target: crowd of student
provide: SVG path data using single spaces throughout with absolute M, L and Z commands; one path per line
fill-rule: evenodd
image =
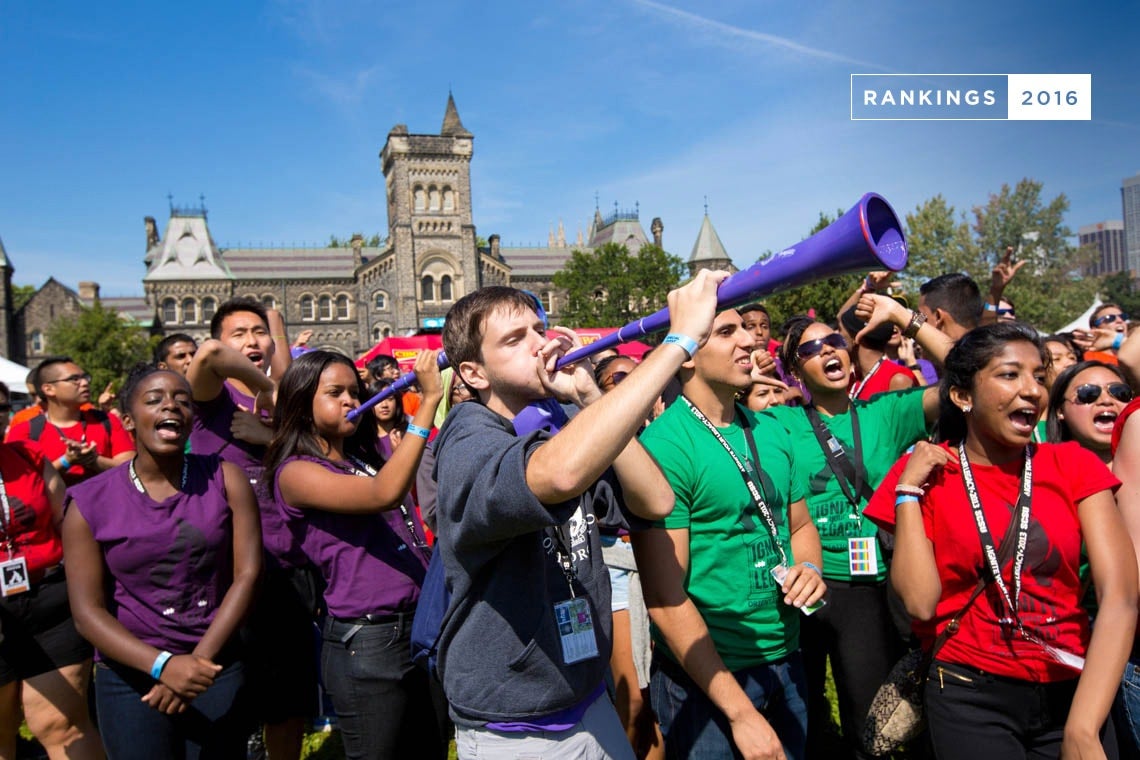
M 417 392 L 394 394 L 365 414 L 350 414 L 400 375 L 390 356 L 362 370 L 340 355 L 289 342 L 281 315 L 243 298 L 219 306 L 204 344 L 173 334 L 158 346 L 154 364 L 134 368 L 115 397 L 110 387 L 93 403 L 89 374 L 68 357 L 47 358 L 28 377 L 38 403 L 10 419 L 9 391 L 1 386 L 0 500 L 5 548 L 0 568 L 0 758 L 14 757 L 21 716 L 52 758 L 245 758 L 251 733 L 262 735 L 270 760 L 297 758 L 324 685 L 349 758 L 445 757 L 452 737 L 461 758 L 817 758 L 870 756 L 861 741 L 875 694 L 907 648 L 922 647 L 932 656 L 923 691 L 929 730 L 902 751 L 915 758 L 1130 757 L 1140 745 L 1140 648 L 1134 647 L 1140 534 L 1140 424 L 1130 423 L 1140 366 L 1140 338 L 1127 338 L 1127 316 L 1110 303 L 1094 312 L 1088 331 L 1044 337 L 1020 321 L 1003 291 L 1018 268 L 1005 259 L 986 298 L 965 275 L 947 274 L 922 285 L 915 304 L 887 294 L 889 273 L 872 273 L 831 321 L 793 316 L 773 340 L 771 316 L 761 303 L 717 312 L 715 290 L 726 274 L 705 271 L 669 295 L 670 334 L 640 361 L 612 355 L 557 369 L 558 358 L 579 345 L 573 332 L 549 325 L 532 295 L 506 287 L 481 288 L 454 304 L 442 334 L 451 368 L 440 372 L 435 351 L 416 357 Z M 441 613 L 430 671 L 413 664 L 410 636 L 417 607 Z M 833 677 L 842 733 L 830 732 L 827 671 Z M 433 562 L 447 592 L 420 598 Z M 86 698 L 92 683 L 98 729 Z

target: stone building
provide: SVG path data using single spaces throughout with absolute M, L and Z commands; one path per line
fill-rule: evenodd
M 232 297 L 247 296 L 283 313 L 290 336 L 313 329 L 309 345 L 358 357 L 384 337 L 439 329 L 450 306 L 465 294 L 485 285 L 510 284 L 536 293 L 554 318 L 562 301 L 552 281 L 576 248 L 587 251 L 609 242 L 624 243 L 633 253 L 649 241 L 662 245 L 663 223 L 654 218 L 649 239 L 639 221 L 639 210 L 618 210 L 604 218 L 597 208 L 585 238 L 579 230 L 575 246 L 568 245 L 561 221 L 545 247 L 505 247 L 495 233 L 480 247 L 472 214 L 470 168 L 475 137 L 463 125 L 453 98 L 449 95 L 439 134 L 412 134 L 402 123 L 391 130 L 379 155 L 385 186 L 388 235 L 377 247 L 367 246 L 359 234 L 342 247 L 219 247 L 212 237 L 204 201 L 197 206 L 172 206 L 161 236 L 154 217 L 145 217 L 144 296 L 100 300 L 155 334 L 187 333 L 200 340 L 208 337 L 210 320 L 219 304 Z M 14 317 L 10 356 L 28 364 L 51 352 L 45 337 L 52 321 L 100 297 L 97 283 L 81 283 L 77 293 L 52 278 Z M 706 215 L 689 263 L 728 269 L 732 264 Z M 4 257 L 0 266 L 8 283 L 12 269 Z M 0 341 L 6 324 L 0 315 Z

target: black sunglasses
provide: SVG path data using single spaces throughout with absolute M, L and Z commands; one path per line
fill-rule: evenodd
M 1114 313 L 1110 313 L 1096 318 L 1092 322 L 1092 327 L 1099 327 L 1105 324 L 1114 322 L 1118 320 L 1126 322 L 1129 318 L 1127 314 L 1122 313 L 1118 314 Z
M 1003 316 L 1007 315 L 1011 316 L 1015 316 L 1015 308 L 997 308 L 996 312 L 998 316 Z
M 1097 384 L 1084 384 L 1077 387 L 1074 402 L 1081 405 L 1087 405 L 1095 403 L 1101 396 L 1102 390 L 1106 389 L 1111 397 L 1120 402 L 1127 403 L 1131 401 L 1134 395 L 1132 390 L 1126 383 L 1116 382 L 1104 386 Z
M 838 350 L 846 350 L 848 347 L 847 341 L 838 333 L 834 332 L 822 338 L 799 344 L 796 349 L 796 356 L 801 360 L 807 360 L 821 353 L 825 345 L 826 345 Z
M 607 388 L 611 388 L 619 384 L 628 376 L 629 372 L 617 371 L 611 374 L 603 381 L 602 386 Z

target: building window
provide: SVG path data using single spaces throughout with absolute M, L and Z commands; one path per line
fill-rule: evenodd
M 421 301 L 430 302 L 435 300 L 434 280 L 431 275 L 424 275 L 421 280 Z
M 452 278 L 448 275 L 442 275 L 440 282 L 440 300 L 446 302 L 451 301 L 453 297 L 452 294 Z
M 164 324 L 173 324 L 177 322 L 177 303 L 173 298 L 167 298 L 162 303 L 161 310 L 162 312 L 161 317 Z
M 451 187 L 445 186 L 443 192 L 443 211 L 453 211 L 455 208 L 455 195 Z
M 32 354 L 40 354 L 44 352 L 44 343 L 43 332 L 36 330 L 29 335 L 29 342 Z
M 311 321 L 315 319 L 314 306 L 314 300 L 312 296 L 303 296 L 300 301 L 301 320 Z
M 421 186 L 417 185 L 414 190 L 414 209 L 418 211 L 422 211 L 426 209 L 426 194 L 424 188 Z
M 541 299 L 542 307 L 548 314 L 553 312 L 553 304 L 552 291 L 547 290 L 542 292 Z
M 387 294 L 381 291 L 375 294 L 374 299 L 374 309 L 381 311 L 387 310 L 388 306 L 387 301 Z
M 436 211 L 440 210 L 441 205 L 440 200 L 440 190 L 434 185 L 429 187 L 428 194 L 429 210 Z
M 349 319 L 349 299 L 347 295 L 339 295 L 336 300 L 336 318 L 340 320 L 345 320 Z
M 182 309 L 183 323 L 190 324 L 198 322 L 197 304 L 195 300 L 191 298 L 185 298 L 182 303 Z
M 382 330 L 382 336 L 383 338 L 387 338 L 391 336 L 391 328 L 389 327 L 384 327 Z
M 216 311 L 217 303 L 215 299 L 211 297 L 206 297 L 202 303 L 202 319 L 205 324 L 211 321 Z
M 332 302 L 330 296 L 320 296 L 318 300 L 318 319 L 323 320 L 331 320 L 332 316 Z
M 268 310 L 275 309 L 277 308 L 275 296 L 271 295 L 265 295 L 260 299 L 263 306 Z
M 382 339 L 381 336 L 382 335 L 380 326 L 374 326 L 372 329 L 372 339 L 374 342 L 378 342 Z

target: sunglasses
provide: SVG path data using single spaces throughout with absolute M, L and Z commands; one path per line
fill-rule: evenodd
M 1133 398 L 1133 390 L 1125 383 L 1118 382 L 1102 386 L 1098 384 L 1084 384 L 1077 387 L 1073 402 L 1082 405 L 1094 404 L 1101 396 L 1103 390 L 1107 390 L 1112 398 L 1123 403 L 1129 403 Z
M 796 356 L 801 360 L 807 360 L 818 355 L 822 352 L 824 345 L 829 346 L 837 350 L 845 350 L 849 347 L 846 341 L 839 333 L 834 332 L 822 338 L 805 342 L 798 345 L 796 349 Z
M 1113 323 L 1118 320 L 1124 322 L 1126 322 L 1129 318 L 1127 314 L 1122 313 L 1118 314 L 1114 313 L 1109 313 L 1095 318 L 1092 322 L 1092 327 L 1099 327 L 1105 324 Z
M 617 371 L 611 374 L 603 381 L 602 386 L 605 388 L 610 388 L 614 387 L 623 381 L 628 376 L 629 372 Z
M 998 316 L 1015 316 L 1015 308 L 997 308 L 996 312 Z

